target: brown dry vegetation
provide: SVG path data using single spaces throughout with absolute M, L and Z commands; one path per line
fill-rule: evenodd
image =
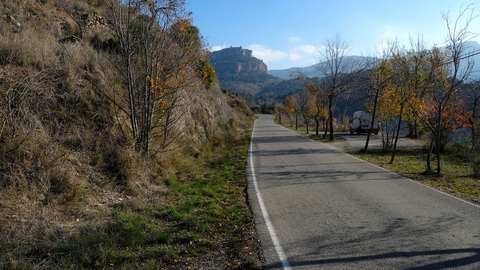
M 107 46 L 112 35 L 102 15 L 106 1 L 98 0 L 0 0 L 0 269 L 128 269 L 132 268 L 155 269 L 166 267 L 181 269 L 196 265 L 208 268 L 258 268 L 258 250 L 252 221 L 245 199 L 245 180 L 244 169 L 247 140 L 239 127 L 249 126 L 253 116 L 244 101 L 216 86 L 207 90 L 199 80 L 188 89 L 183 89 L 182 118 L 175 124 L 181 135 L 163 152 L 147 157 L 138 154 L 134 149 L 125 116 L 101 93 L 92 86 L 92 80 L 102 84 L 101 78 L 114 78 L 111 65 L 102 55 L 106 53 L 98 45 Z M 199 225 L 188 225 L 184 215 L 191 214 L 190 219 L 208 218 L 181 207 L 183 200 L 194 196 L 201 206 L 212 208 L 214 219 L 204 223 L 208 228 L 197 229 Z M 233 238 L 213 224 L 223 219 L 227 229 L 230 222 L 240 222 L 241 231 Z M 215 186 L 223 186 L 217 191 L 207 191 L 195 186 L 206 181 Z

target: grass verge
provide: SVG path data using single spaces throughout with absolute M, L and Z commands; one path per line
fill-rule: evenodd
M 425 174 L 426 166 L 426 154 L 424 149 L 401 149 L 397 151 L 394 163 L 390 164 L 391 152 L 379 149 L 371 149 L 366 152 L 361 151 L 349 153 L 369 162 L 405 176 L 409 178 L 427 185 L 472 202 L 480 203 L 480 179 L 473 177 L 472 167 L 469 160 L 461 153 L 456 149 L 462 147 L 450 146 L 442 156 L 441 159 L 442 177 L 437 177 L 430 174 Z M 334 142 L 330 142 L 328 134 L 324 139 L 323 133 L 318 135 L 299 132 L 301 134 L 308 137 L 313 140 L 321 142 L 334 143 L 345 140 L 339 137 L 334 137 Z M 434 155 L 431 162 L 432 166 L 436 166 L 436 160 Z M 284 125 L 284 127 L 296 130 L 290 126 Z
M 164 179 L 152 179 L 150 183 L 142 183 L 152 192 L 143 192 L 139 195 L 124 196 L 119 202 L 102 206 L 101 210 L 93 210 L 82 205 L 61 209 L 69 214 L 62 214 L 60 210 L 57 217 L 53 215 L 54 209 L 60 207 L 33 202 L 28 213 L 36 213 L 36 216 L 23 214 L 12 204 L 9 211 L 6 205 L 0 203 L 0 225 L 2 229 L 0 233 L 0 269 L 261 269 L 261 253 L 251 212 L 248 206 L 246 190 L 246 162 L 248 154 L 249 134 L 245 134 L 239 137 L 216 138 L 199 150 L 190 150 L 184 154 L 170 154 L 170 162 L 177 164 L 177 172 Z
M 101 250 L 100 263 L 102 269 L 115 269 L 119 266 L 138 269 L 254 269 L 260 269 L 261 265 L 253 218 L 246 200 L 246 161 L 248 154 L 249 135 L 241 138 L 224 140 L 217 138 L 205 147 L 210 150 L 182 156 L 178 172 L 164 181 L 167 187 L 165 194 L 166 201 L 161 204 L 143 204 L 131 205 L 127 202 L 117 204 L 109 232 L 110 242 L 114 244 Z
M 324 137 L 325 136 L 318 134 L 320 135 L 310 134 L 302 134 L 305 136 L 313 140 L 321 142 L 327 142 L 332 143 L 341 142 L 345 141 L 345 139 L 341 137 L 335 136 L 333 141 L 330 140 L 330 136 L 328 135 Z
M 471 167 L 466 159 L 453 152 L 449 151 L 441 157 L 442 177 L 437 177 L 433 175 L 424 174 L 426 167 L 426 154 L 423 149 L 410 149 L 398 150 L 393 164 L 390 164 L 391 152 L 373 148 L 366 153 L 362 152 L 358 152 L 350 153 L 369 162 L 398 173 L 412 179 L 435 188 L 473 202 L 480 203 L 480 181 L 472 176 Z M 431 165 L 436 164 L 436 160 L 434 158 Z

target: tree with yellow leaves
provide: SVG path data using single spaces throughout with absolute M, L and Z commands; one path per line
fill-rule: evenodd
M 310 94 L 308 90 L 309 89 L 303 88 L 296 92 L 295 94 L 298 105 L 298 110 L 302 117 L 304 121 L 304 123 L 306 127 L 306 134 L 309 134 L 309 119 L 312 118 L 312 114 L 309 110 L 310 106 L 309 107 L 310 98 Z
M 325 82 L 317 78 L 310 78 L 302 74 L 296 78 L 302 81 L 304 85 L 308 91 L 308 95 L 306 95 L 306 102 L 304 102 L 304 116 L 305 118 L 309 117 L 313 118 L 316 124 L 315 131 L 315 135 L 318 136 L 319 132 L 320 123 L 321 121 L 325 122 L 328 116 L 328 112 L 326 103 L 328 102 L 327 97 L 325 91 Z
M 285 110 L 285 107 L 281 104 L 277 104 L 275 108 L 276 112 L 277 111 L 278 115 L 278 119 L 280 126 L 282 123 L 282 115 Z
M 295 129 L 298 129 L 298 114 L 297 114 L 299 107 L 299 103 L 298 105 L 297 100 L 294 95 L 287 97 L 286 102 L 285 100 L 286 106 L 286 110 L 287 114 L 295 113 Z
M 458 106 L 459 102 L 455 101 L 461 84 L 468 80 L 473 68 L 474 64 L 467 41 L 476 36 L 469 29 L 472 22 L 475 18 L 473 4 L 459 9 L 458 15 L 452 20 L 450 16 L 450 11 L 444 13 L 442 16 L 446 24 L 447 29 L 446 46 L 447 50 L 443 52 L 436 48 L 432 49 L 430 63 L 432 69 L 436 71 L 431 80 L 429 91 L 429 102 L 431 110 L 431 115 L 428 122 L 431 133 L 431 145 L 427 162 L 427 173 L 433 172 L 430 167 L 430 155 L 432 147 L 434 146 L 436 155 L 437 169 L 436 174 L 438 178 L 441 174 L 441 159 L 442 137 L 450 117 L 454 114 L 459 120 L 461 114 Z M 456 124 L 460 124 L 460 120 Z
M 121 81 L 105 83 L 111 87 L 101 91 L 126 115 L 130 122 L 128 127 L 131 132 L 134 142 L 135 150 L 144 154 L 149 153 L 153 145 L 155 151 L 165 149 L 178 135 L 172 128 L 179 117 L 180 110 L 174 110 L 182 105 L 181 93 L 199 77 L 207 84 L 211 70 L 207 69 L 202 61 L 206 58 L 206 50 L 202 49 L 201 41 L 196 28 L 191 25 L 189 15 L 185 11 L 185 3 L 181 0 L 109 0 L 109 19 L 115 33 L 117 44 L 116 53 L 111 54 L 111 61 L 116 61 Z M 126 89 L 119 89 L 122 85 Z
M 369 90 L 368 92 L 370 102 L 367 102 L 366 106 L 366 110 L 371 113 L 372 117 L 372 123 L 378 122 L 378 116 L 379 104 L 382 100 L 385 94 L 387 93 L 393 79 L 393 75 L 390 71 L 390 66 L 391 62 L 388 60 L 390 56 L 391 50 L 384 50 L 379 56 L 371 59 L 367 61 L 367 68 L 366 72 L 367 76 L 367 86 Z M 367 132 L 367 137 L 364 149 L 365 152 L 368 151 L 369 141 L 370 141 L 371 131 Z M 385 135 L 387 135 L 387 142 L 388 140 L 388 133 L 383 132 L 383 145 L 385 146 L 389 144 L 385 142 Z M 388 114 L 388 112 L 391 112 L 391 107 L 388 111 L 386 109 L 384 114 Z M 386 119 L 390 118 L 385 115 L 382 119 Z

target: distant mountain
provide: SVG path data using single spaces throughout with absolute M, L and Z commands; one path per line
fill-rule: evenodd
M 475 80 L 479 80 L 480 78 L 480 45 L 478 42 L 474 41 L 469 41 L 465 43 L 467 50 L 466 54 L 473 54 L 472 58 L 474 63 L 474 65 L 470 78 Z M 461 69 L 466 67 L 466 62 L 464 61 L 462 62 L 461 63 Z M 445 47 L 440 49 L 445 50 Z
M 274 70 L 270 70 L 267 72 L 271 75 L 288 80 L 289 79 L 295 78 L 301 73 L 307 76 L 312 78 L 314 77 L 318 77 L 320 74 L 317 68 L 318 64 L 305 67 L 295 67 L 286 69 Z M 472 58 L 475 64 L 472 73 L 472 78 L 478 79 L 480 78 L 480 44 L 475 41 L 469 41 L 465 43 L 465 44 L 468 49 L 468 52 L 475 52 L 479 53 L 473 56 Z M 346 60 L 357 61 L 362 56 L 346 56 Z M 445 50 L 446 48 L 444 47 L 440 50 Z M 325 62 L 319 63 L 324 64 Z M 465 64 L 465 60 L 463 63 Z M 462 66 L 463 68 L 466 66 Z
M 252 51 L 241 47 L 231 47 L 219 51 L 213 52 L 210 59 L 217 73 L 219 82 L 222 87 L 232 92 L 239 93 L 249 101 L 251 106 L 266 104 L 274 104 L 283 101 L 284 98 L 294 92 L 304 88 L 303 84 L 295 78 L 301 73 L 311 78 L 322 76 L 317 68 L 318 64 L 306 67 L 297 67 L 280 70 L 269 70 L 266 64 L 261 60 L 252 56 Z M 480 78 L 480 54 L 472 56 L 476 64 L 472 73 L 472 78 Z M 466 44 L 471 52 L 480 51 L 480 44 L 476 42 L 472 41 Z M 355 62 L 363 59 L 374 60 L 374 58 L 366 58 L 359 56 L 347 56 L 345 60 Z M 324 62 L 318 65 L 324 65 Z
M 278 83 L 269 85 L 262 88 L 262 91 L 257 94 L 258 95 L 269 95 L 280 96 L 284 96 L 297 91 L 304 88 L 305 87 L 302 81 L 294 79 L 289 79 L 291 80 L 284 80 Z
M 318 76 L 318 71 L 315 67 L 315 65 L 311 65 L 313 66 L 301 67 L 295 67 L 287 69 L 279 70 L 270 70 L 268 71 L 270 75 L 276 76 L 285 79 L 293 79 L 295 78 L 301 73 L 309 77 L 313 77 Z
M 268 74 L 275 76 L 285 79 L 293 79 L 297 77 L 301 74 L 311 78 L 316 77 L 321 77 L 322 75 L 319 67 L 322 65 L 326 65 L 326 62 L 321 62 L 321 63 L 305 67 L 295 67 L 286 69 L 278 70 L 270 70 Z M 353 56 L 346 56 L 345 61 L 353 62 L 357 62 L 374 59 L 373 57 Z
M 241 47 L 231 47 L 222 50 L 213 52 L 210 57 L 210 61 L 214 67 L 217 74 L 220 85 L 224 88 L 237 93 L 255 95 L 262 91 L 263 87 L 276 84 L 284 80 L 282 79 L 268 74 L 268 66 L 261 60 L 252 56 L 252 51 Z

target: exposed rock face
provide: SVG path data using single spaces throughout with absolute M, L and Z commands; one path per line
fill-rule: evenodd
M 255 95 L 261 91 L 264 86 L 282 81 L 282 79 L 269 75 L 267 65 L 261 60 L 252 56 L 252 51 L 241 47 L 231 47 L 222 50 L 213 52 L 210 58 L 210 60 L 218 76 L 221 87 L 222 87 L 236 93 Z
M 240 47 L 233 47 L 227 48 L 217 51 L 214 52 L 215 57 L 220 58 L 231 58 L 234 56 L 238 56 L 253 57 L 252 55 L 252 51 L 247 49 L 243 49 L 240 45 Z
M 263 72 L 268 73 L 268 68 L 266 64 L 261 60 L 253 57 L 251 50 L 245 49 L 241 47 L 232 47 L 217 51 L 212 53 L 211 60 L 212 64 L 216 65 L 216 70 L 220 69 L 226 72 L 234 73 L 235 72 L 239 72 L 247 70 L 258 70 Z
M 268 73 L 268 69 L 265 63 L 264 64 L 263 61 L 259 63 L 250 62 L 244 63 L 238 63 L 237 66 L 237 72 L 239 72 L 243 70 L 258 70 Z

